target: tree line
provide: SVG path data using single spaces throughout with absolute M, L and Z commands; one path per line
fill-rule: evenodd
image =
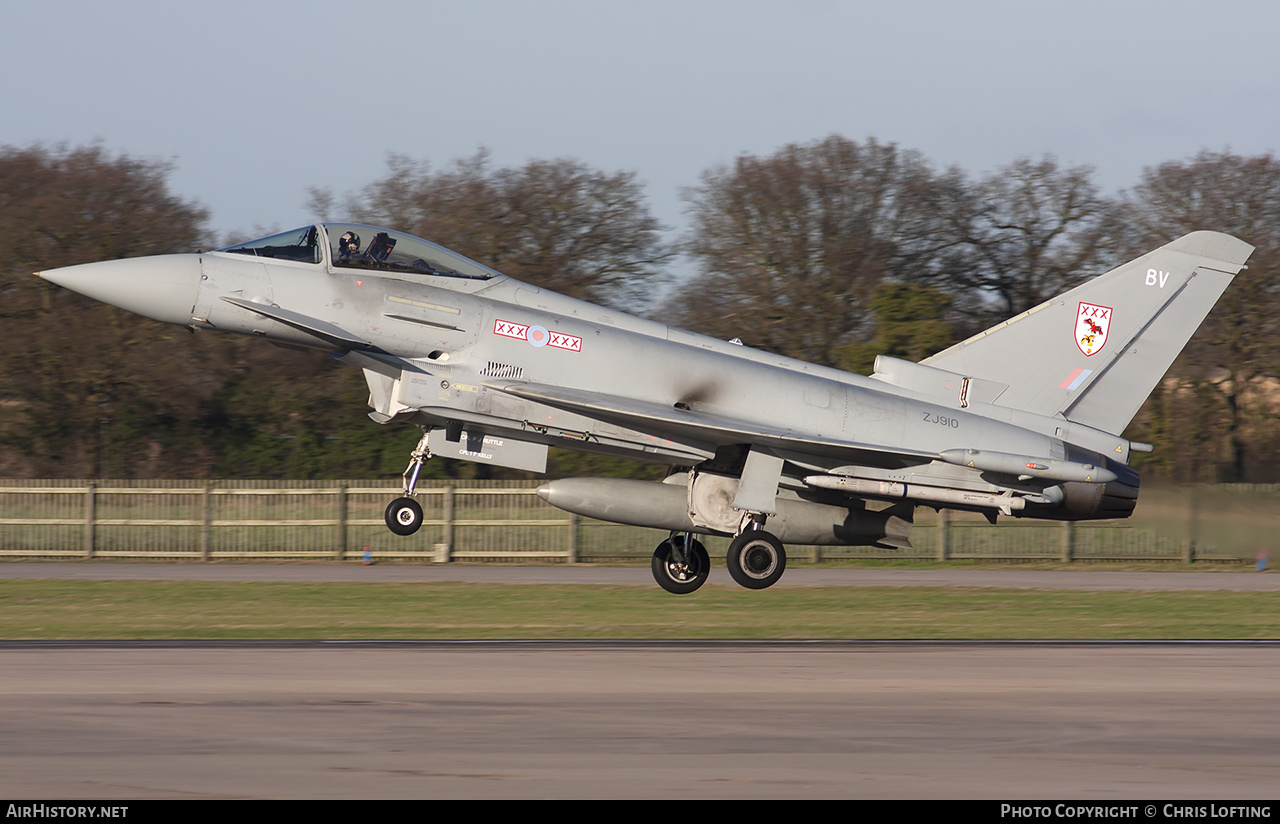
M 825 365 L 867 373 L 876 353 L 918 360 L 1190 230 L 1215 228 L 1253 243 L 1258 249 L 1125 434 L 1157 445 L 1143 473 L 1180 481 L 1277 481 L 1280 470 L 1276 455 L 1280 287 L 1280 161 L 1212 151 L 1146 168 L 1128 192 L 1103 194 L 1090 167 L 1062 165 L 1052 158 L 1020 159 L 984 175 L 935 166 L 921 153 L 871 139 L 858 142 L 837 135 L 709 169 L 684 193 L 690 228 L 672 242 L 651 212 L 635 172 L 604 172 L 572 159 L 535 160 L 518 167 L 497 167 L 484 151 L 438 168 L 406 156 L 391 156 L 384 176 L 347 195 L 312 188 L 307 204 L 317 217 L 385 225 L 431 239 L 523 281 L 690 329 Z M 0 477 L 366 477 L 399 475 L 417 431 L 382 428 L 365 418 L 362 374 L 317 355 L 282 350 L 252 339 L 192 333 L 139 318 L 33 278 L 34 271 L 90 261 L 218 247 L 204 208 L 169 191 L 170 165 L 89 147 L 0 147 L 0 214 L 11 241 L 0 282 Z M 556 452 L 549 472 L 645 473 L 637 465 Z M 428 473 L 472 478 L 494 472 L 486 466 L 435 461 Z M 694 273 L 678 281 L 672 274 L 681 255 Z

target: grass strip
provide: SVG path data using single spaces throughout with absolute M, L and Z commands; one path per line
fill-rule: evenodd
M 649 586 L 450 583 L 293 583 L 166 581 L 87 581 L 42 579 L 0 581 L 0 638 L 10 640 L 129 639 L 495 639 L 609 638 L 651 639 L 1280 639 L 1280 605 L 1274 593 L 1215 591 L 1094 591 L 968 587 L 793 587 L 754 592 L 728 585 L 708 585 L 690 597 L 673 596 Z

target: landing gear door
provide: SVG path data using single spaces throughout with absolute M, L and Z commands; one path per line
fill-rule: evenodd
M 733 508 L 741 511 L 765 514 L 776 514 L 776 500 L 784 462 L 783 459 L 763 449 L 752 447 L 748 454 L 738 488 L 732 504 Z

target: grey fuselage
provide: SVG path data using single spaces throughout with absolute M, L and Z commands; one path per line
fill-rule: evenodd
M 262 336 L 281 343 L 324 349 L 367 371 L 376 418 L 440 428 L 453 421 L 492 437 L 630 457 L 678 466 L 693 466 L 738 443 L 749 443 L 755 430 L 776 434 L 772 449 L 787 461 L 782 486 L 805 488 L 800 478 L 813 473 L 843 474 L 885 483 L 915 484 L 1000 494 L 1014 490 L 1035 493 L 1050 485 L 1039 479 L 1017 479 L 935 459 L 941 453 L 962 448 L 1107 466 L 1106 454 L 1128 458 L 1128 441 L 1072 422 L 981 403 L 941 402 L 938 396 L 684 331 L 560 295 L 499 275 L 482 280 L 338 268 L 323 260 L 315 264 L 212 251 L 198 256 L 203 275 L 190 326 Z M 580 404 L 551 404 L 517 394 L 522 385 L 554 387 L 569 393 L 628 400 L 668 411 L 648 427 L 635 409 L 586 409 Z M 292 325 L 227 301 L 229 297 L 328 323 L 369 346 L 352 350 L 347 342 L 319 337 L 306 324 Z M 1016 514 L 1043 517 L 1072 517 L 1056 503 L 1028 506 Z M 696 426 L 702 420 L 734 422 L 738 427 Z M 866 447 L 828 448 L 829 441 Z M 681 427 L 682 414 L 694 423 Z
M 321 224 L 211 252 L 86 264 L 40 273 L 54 283 L 169 324 L 264 337 L 280 345 L 320 349 L 363 371 L 370 390 L 371 418 L 381 423 L 408 422 L 425 430 L 413 463 L 428 453 L 542 472 L 550 445 L 683 467 L 660 488 L 638 482 L 604 484 L 552 482 L 539 491 L 545 499 L 574 512 L 667 529 L 739 534 L 748 522 L 781 524 L 783 540 L 873 541 L 905 546 L 901 525 L 915 504 L 1021 517 L 1069 519 L 1126 517 L 1137 502 L 1138 477 L 1128 465 L 1131 450 L 1144 449 L 1119 435 L 1252 251 L 1243 241 L 1215 232 L 1192 232 L 917 364 L 882 355 L 871 378 L 818 366 L 666 326 L 521 283 L 418 237 L 358 224 Z

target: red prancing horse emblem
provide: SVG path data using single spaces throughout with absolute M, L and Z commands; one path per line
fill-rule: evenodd
M 1077 347 L 1085 356 L 1091 356 L 1102 349 L 1107 339 L 1112 316 L 1112 308 L 1080 301 L 1075 328 L 1075 339 Z

